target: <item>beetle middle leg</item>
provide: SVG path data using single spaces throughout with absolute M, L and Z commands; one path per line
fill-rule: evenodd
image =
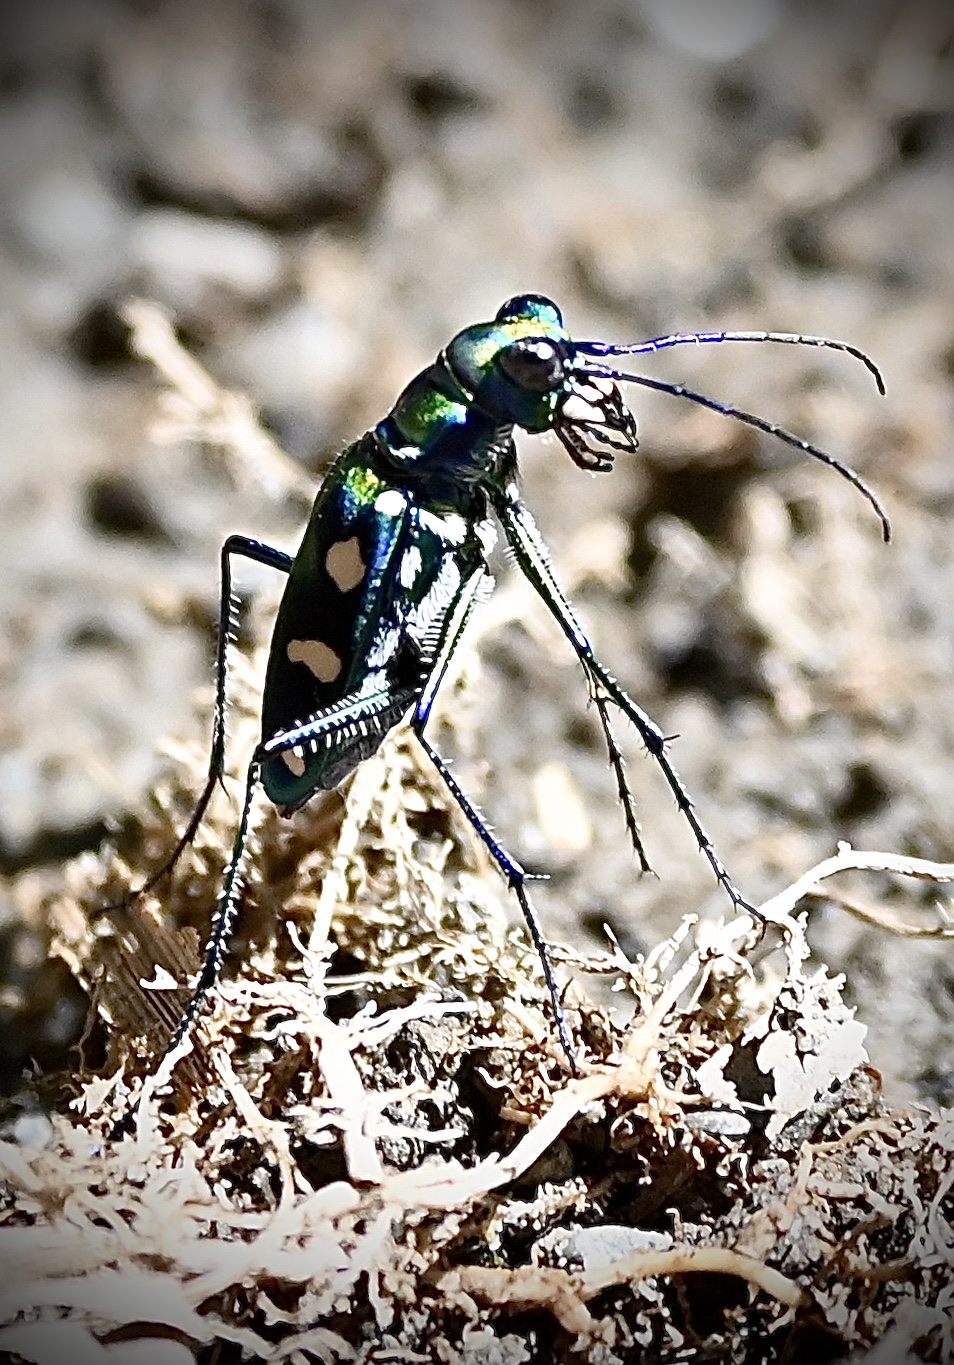
M 559 986 L 552 968 L 549 950 L 537 916 L 526 889 L 526 882 L 532 878 L 521 865 L 497 840 L 484 817 L 464 792 L 450 771 L 447 763 L 423 734 L 437 692 L 459 643 L 468 620 L 480 597 L 487 578 L 486 572 L 479 568 L 465 581 L 447 615 L 431 669 L 411 720 L 411 728 L 459 808 L 485 847 L 518 901 L 540 961 L 562 1049 L 573 1074 L 579 1074 L 575 1051 L 569 1032 Z

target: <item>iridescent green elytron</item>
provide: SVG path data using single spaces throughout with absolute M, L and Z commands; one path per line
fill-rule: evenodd
M 888 521 L 875 495 L 850 468 L 772 422 L 685 388 L 621 370 L 619 359 L 692 343 L 771 342 L 842 350 L 863 361 L 884 391 L 877 367 L 858 349 L 826 338 L 769 332 L 681 332 L 628 346 L 572 339 L 554 302 L 537 295 L 521 295 L 506 302 L 493 320 L 466 328 L 409 384 L 385 418 L 338 457 L 319 493 L 296 557 L 238 535 L 223 545 L 217 693 L 208 779 L 193 816 L 170 858 L 136 895 L 154 887 L 191 841 L 224 768 L 227 649 L 231 623 L 231 557 L 240 555 L 284 572 L 288 579 L 273 633 L 263 700 L 262 736 L 249 764 L 242 815 L 195 991 L 166 1052 L 181 1045 L 216 982 L 237 910 L 251 803 L 259 784 L 284 814 L 342 781 L 405 716 L 457 804 L 514 892 L 538 950 L 562 1049 L 572 1070 L 578 1064 L 546 945 L 526 890 L 527 874 L 498 841 L 423 732 L 436 694 L 472 610 L 492 584 L 486 560 L 499 526 L 519 567 L 557 620 L 578 658 L 603 731 L 630 839 L 642 869 L 649 869 L 610 716 L 613 706 L 631 722 L 660 769 L 714 874 L 736 907 L 746 904 L 716 853 L 672 764 L 665 735 L 598 661 L 555 578 L 546 549 L 519 492 L 514 430 L 555 433 L 575 463 L 587 471 L 608 472 L 616 456 L 637 450 L 636 423 L 618 385 L 632 383 L 682 397 L 765 432 L 833 467 L 869 499 L 889 539 Z M 135 1110 L 114 1130 L 126 1130 Z

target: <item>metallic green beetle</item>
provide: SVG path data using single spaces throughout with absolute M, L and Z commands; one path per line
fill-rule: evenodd
M 660 768 L 716 877 L 737 907 L 746 904 L 723 866 L 670 760 L 665 735 L 596 658 L 553 573 L 546 548 L 519 493 L 514 427 L 532 433 L 554 431 L 576 464 L 589 471 L 609 471 L 617 454 L 636 451 L 636 424 L 618 385 L 629 382 L 685 398 L 762 430 L 835 468 L 864 494 L 880 517 L 885 541 L 891 530 L 877 497 L 851 469 L 816 447 L 758 416 L 676 385 L 621 371 L 619 358 L 691 344 L 752 341 L 814 346 L 844 351 L 863 361 L 884 391 L 877 367 L 857 348 L 827 338 L 768 332 L 677 333 L 630 346 L 573 340 L 552 300 L 528 293 L 506 301 L 493 320 L 463 329 L 429 367 L 412 380 L 385 419 L 343 452 L 324 480 L 296 557 L 242 536 L 231 536 L 221 550 L 222 584 L 213 738 L 207 783 L 187 828 L 169 859 L 135 895 L 156 885 L 191 841 L 224 769 L 227 648 L 231 624 L 231 559 L 237 555 L 269 566 L 289 576 L 275 625 L 264 691 L 262 736 L 249 764 L 242 815 L 194 994 L 169 1043 L 170 1053 L 184 1041 L 219 975 L 238 904 L 251 803 L 259 784 L 283 813 L 291 813 L 318 791 L 333 788 L 378 747 L 389 730 L 406 716 L 426 753 L 513 891 L 538 949 L 562 1049 L 575 1070 L 575 1055 L 547 947 L 526 890 L 528 874 L 502 846 L 424 734 L 434 698 L 474 607 L 492 585 L 486 561 L 499 525 L 519 567 L 557 620 L 579 660 L 604 733 L 630 837 L 643 870 L 648 867 L 609 714 L 612 704 L 631 722 Z M 133 1110 L 114 1132 L 127 1129 Z

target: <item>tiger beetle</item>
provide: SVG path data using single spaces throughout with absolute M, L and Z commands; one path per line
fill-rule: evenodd
M 221 587 L 213 733 L 207 781 L 187 827 L 167 860 L 129 899 L 144 895 L 169 873 L 194 838 L 216 785 L 224 777 L 227 650 L 233 625 L 232 560 L 243 557 L 288 575 L 271 642 L 262 706 L 262 737 L 249 762 L 239 826 L 194 991 L 167 1047 L 166 1059 L 184 1043 L 218 978 L 238 906 L 253 797 L 259 785 L 284 816 L 293 813 L 319 791 L 334 789 L 407 715 L 418 742 L 518 900 L 540 959 L 561 1047 L 574 1072 L 574 1050 L 548 950 L 526 888 L 530 876 L 501 843 L 424 733 L 435 698 L 476 604 L 493 585 L 486 562 L 498 522 L 516 563 L 557 621 L 580 663 L 602 729 L 630 840 L 642 870 L 650 870 L 610 715 L 611 703 L 630 721 L 656 762 L 713 872 L 735 908 L 751 911 L 722 863 L 673 765 L 664 733 L 598 661 L 555 577 L 545 545 L 520 495 L 513 431 L 554 432 L 576 465 L 593 473 L 612 470 L 615 455 L 637 450 L 637 426 L 618 385 L 626 382 L 680 397 L 760 430 L 831 466 L 861 492 L 879 516 L 885 541 L 891 537 L 888 519 L 875 493 L 845 464 L 772 422 L 689 389 L 620 369 L 620 359 L 691 344 L 769 342 L 845 351 L 865 364 L 884 393 L 880 370 L 859 348 L 825 337 L 758 331 L 705 331 L 673 334 L 630 345 L 572 339 L 557 306 L 546 297 L 527 293 L 506 301 L 493 320 L 467 327 L 407 386 L 386 418 L 344 451 L 323 481 L 297 556 L 237 534 L 226 539 L 221 552 Z M 129 1130 L 136 1106 L 113 1128 L 113 1137 Z

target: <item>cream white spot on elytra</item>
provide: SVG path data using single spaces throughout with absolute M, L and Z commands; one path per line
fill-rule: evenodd
M 291 663 L 303 663 L 318 680 L 324 683 L 331 683 L 337 679 L 342 669 L 342 660 L 336 652 L 324 643 L 316 640 L 291 640 L 287 647 L 287 656 Z
M 405 510 L 407 505 L 405 497 L 398 491 L 394 489 L 388 489 L 378 495 L 374 503 L 374 510 L 385 516 L 400 516 Z
M 306 763 L 303 755 L 300 749 L 292 749 L 283 752 L 282 757 L 286 765 L 293 775 L 297 777 L 303 777 L 306 771 Z
M 361 553 L 359 537 L 353 536 L 346 540 L 336 542 L 328 551 L 325 562 L 326 571 L 341 592 L 348 592 L 364 580 L 367 567 Z

